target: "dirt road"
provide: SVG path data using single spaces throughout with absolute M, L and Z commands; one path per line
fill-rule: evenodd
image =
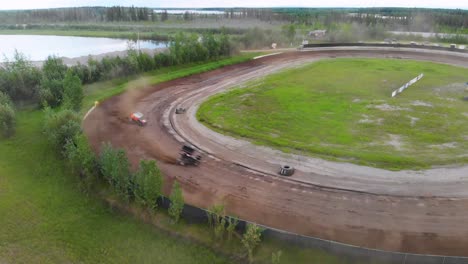
M 192 130 L 194 122 L 189 122 L 191 107 L 185 117 L 174 117 L 172 109 L 188 98 L 197 98 L 211 94 L 215 89 L 237 84 L 243 80 L 260 76 L 291 65 L 328 57 L 394 57 L 430 60 L 459 65 L 468 65 L 468 58 L 461 59 L 447 53 L 431 54 L 424 52 L 392 49 L 384 50 L 347 50 L 342 48 L 338 50 L 327 50 L 308 52 L 292 52 L 264 58 L 164 83 L 135 92 L 124 94 L 107 100 L 88 116 L 84 123 L 84 129 L 96 151 L 102 142 L 110 141 L 116 146 L 125 148 L 134 167 L 141 158 L 153 158 L 161 160 L 160 166 L 167 179 L 165 189 L 167 193 L 174 178 L 181 182 L 187 203 L 204 208 L 223 202 L 230 214 L 265 225 L 301 234 L 323 238 L 365 247 L 404 252 L 468 256 L 468 198 L 466 185 L 454 182 L 435 181 L 428 183 L 430 192 L 424 194 L 426 183 L 390 185 L 389 189 L 400 190 L 394 193 L 385 191 L 385 179 L 375 183 L 366 180 L 361 182 L 344 174 L 341 178 L 335 176 L 329 185 L 316 184 L 298 179 L 286 179 L 267 173 L 256 172 L 234 163 L 237 150 L 226 151 L 216 146 L 216 140 L 209 141 L 209 135 L 198 134 L 196 129 Z M 200 167 L 183 167 L 173 164 L 184 137 L 191 138 L 215 155 L 206 155 Z M 143 128 L 127 123 L 120 108 L 143 112 L 148 118 L 149 125 Z M 262 167 L 265 161 L 257 158 L 249 161 L 253 166 Z M 315 178 L 321 181 L 330 177 L 316 173 Z M 444 190 L 443 195 L 434 196 L 431 192 L 439 189 Z M 344 181 L 348 188 L 335 188 L 333 181 L 340 187 Z

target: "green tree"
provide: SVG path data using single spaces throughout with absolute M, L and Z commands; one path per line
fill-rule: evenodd
M 215 239 L 220 240 L 223 238 L 225 232 L 226 222 L 225 213 L 225 209 L 224 205 L 220 204 L 218 205 L 214 205 L 209 209 L 207 213 L 209 225 L 213 228 L 214 232 Z
M 67 157 L 73 173 L 78 174 L 80 178 L 80 189 L 85 192 L 89 192 L 91 190 L 92 186 L 95 181 L 95 177 L 97 169 L 97 162 L 96 157 L 90 146 L 86 137 L 82 134 L 77 134 L 73 140 L 68 140 L 65 146 L 65 152 Z
M 173 185 L 172 191 L 170 196 L 171 204 L 169 208 L 169 214 L 173 219 L 174 223 L 178 223 L 179 220 L 184 207 L 184 199 L 181 187 L 177 181 L 175 181 Z
M 59 106 L 62 102 L 64 90 L 64 81 L 65 75 L 67 71 L 67 66 L 63 63 L 62 59 L 53 56 L 49 56 L 47 60 L 44 62 L 42 70 L 42 78 L 40 84 L 40 97 L 41 101 L 44 105 L 48 105 L 52 107 Z
M 151 209 L 156 209 L 157 205 L 156 200 L 162 195 L 163 179 L 162 175 L 154 160 L 141 160 L 138 172 L 135 175 L 135 196 L 137 201 L 145 205 L 149 205 Z
M 40 70 L 33 66 L 32 64 L 23 54 L 16 51 L 12 61 L 6 61 L 4 64 L 4 69 L 0 69 L 0 90 L 9 96 L 14 101 L 31 101 L 36 102 L 39 96 L 39 85 L 41 77 Z
M 15 112 L 12 104 L 8 103 L 0 103 L 0 131 L 3 137 L 9 137 L 13 135 L 15 131 L 16 120 L 15 116 Z M 0 94 L 2 94 L 1 91 Z
M 258 246 L 261 241 L 261 235 L 263 231 L 262 229 L 255 224 L 251 224 L 249 223 L 241 241 L 244 246 L 246 249 L 248 254 L 249 262 L 252 263 L 253 261 L 253 253 L 254 249 Z
M 282 252 L 280 249 L 279 251 L 275 252 L 272 253 L 272 264 L 280 264 L 281 260 Z
M 234 233 L 235 229 L 237 226 L 239 222 L 238 218 L 234 217 L 229 217 L 227 223 L 228 223 L 228 227 L 227 225 L 226 230 L 228 234 L 228 241 L 231 241 L 232 237 Z
M 80 81 L 79 77 L 73 74 L 72 71 L 68 71 L 65 77 L 63 82 L 64 90 L 64 96 L 63 94 L 64 101 L 64 105 L 68 108 L 78 112 L 79 111 L 81 110 L 82 103 L 84 96 L 81 80 Z
M 45 111 L 44 134 L 49 142 L 56 150 L 64 155 L 66 155 L 65 151 L 64 153 L 66 143 L 73 140 L 81 131 L 81 120 L 80 116 L 76 113 L 70 110 L 66 109 L 58 112 L 54 112 L 54 111 L 47 107 Z
M 110 143 L 104 143 L 101 149 L 100 160 L 100 166 L 101 172 L 104 177 L 110 184 L 118 194 L 119 194 L 127 201 L 129 201 L 131 193 L 133 190 L 132 186 L 132 182 L 130 170 L 130 166 L 126 152 L 122 149 L 114 149 Z
M 167 10 L 164 10 L 161 14 L 161 21 L 163 22 L 167 20 L 168 20 L 168 14 Z

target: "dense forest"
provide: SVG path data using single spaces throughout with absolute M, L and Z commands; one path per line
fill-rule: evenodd
M 151 21 L 165 21 L 169 19 L 189 20 L 213 18 L 220 19 L 255 19 L 270 22 L 278 22 L 307 25 L 319 25 L 330 30 L 333 25 L 343 23 L 356 23 L 364 25 L 382 25 L 388 30 L 429 31 L 455 29 L 468 29 L 468 10 L 405 8 L 242 8 L 220 9 L 201 9 L 205 11 L 222 11 L 214 14 L 186 12 L 182 14 L 168 14 L 166 10 L 157 12 L 150 8 L 113 6 L 115 7 L 89 7 L 6 11 L 0 11 L 0 24 L 7 25 L 19 25 L 45 23 L 90 22 L 128 22 Z

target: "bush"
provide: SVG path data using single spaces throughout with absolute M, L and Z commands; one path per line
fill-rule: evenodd
M 172 191 L 170 196 L 171 204 L 169 208 L 169 214 L 173 219 L 174 223 L 178 223 L 179 220 L 184 207 L 184 200 L 182 191 L 178 182 L 176 180 L 173 185 Z
M 95 176 L 97 169 L 97 164 L 96 157 L 89 144 L 86 137 L 82 134 L 78 134 L 73 140 L 68 140 L 65 146 L 65 152 L 72 170 L 74 174 L 78 174 L 80 178 L 80 189 L 86 192 L 89 192 L 95 180 Z
M 12 105 L 10 104 L 0 104 L 0 131 L 3 137 L 9 137 L 13 135 L 15 131 L 15 127 L 16 123 L 15 113 Z
M 138 171 L 135 175 L 135 197 L 137 201 L 144 205 L 149 205 L 151 209 L 155 209 L 157 206 L 156 200 L 162 195 L 163 180 L 162 175 L 154 160 L 142 160 Z
M 13 61 L 6 61 L 4 65 L 5 69 L 0 69 L 0 90 L 9 96 L 14 101 L 36 101 L 39 96 L 39 85 L 41 77 L 40 70 L 33 66 L 26 58 L 23 54 L 16 52 Z
M 56 107 L 60 105 L 62 101 L 63 97 L 64 89 L 64 85 L 63 81 L 65 77 L 67 71 L 67 67 L 61 59 L 50 55 L 44 63 L 42 69 L 42 78 L 40 84 L 40 98 L 42 103 L 52 107 Z
M 68 141 L 72 141 L 81 131 L 80 121 L 81 122 L 80 116 L 76 113 L 68 109 L 57 112 L 55 112 L 49 108 L 46 108 L 45 111 L 44 134 L 49 142 L 57 151 L 61 153 L 65 156 L 65 147 Z
M 102 147 L 100 157 L 100 166 L 101 172 L 104 177 L 110 184 L 118 194 L 120 194 L 128 202 L 133 193 L 132 179 L 130 171 L 130 164 L 127 157 L 126 152 L 122 149 L 114 149 L 110 143 L 105 143 Z
M 247 251 L 250 264 L 251 263 L 253 262 L 253 251 L 258 245 L 261 241 L 261 234 L 263 231 L 261 228 L 254 224 L 247 224 L 247 228 L 245 233 L 244 234 L 241 242 L 242 242 Z
M 63 82 L 64 90 L 64 103 L 65 107 L 73 110 L 78 112 L 81 108 L 83 99 L 84 98 L 84 94 L 82 86 L 81 81 L 78 76 L 74 75 L 72 71 L 68 71 Z

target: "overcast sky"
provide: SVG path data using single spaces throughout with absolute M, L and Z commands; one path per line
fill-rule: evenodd
M 114 5 L 156 7 L 181 7 L 188 8 L 211 7 L 282 7 L 286 6 L 303 7 L 418 7 L 441 8 L 457 8 L 468 9 L 468 0 L 373 0 L 329 0 L 325 1 L 321 0 L 256 0 L 252 1 L 240 0 L 220 0 L 216 1 L 204 0 L 0 0 L 0 9 L 24 9 L 47 8 L 81 6 L 110 6 Z

